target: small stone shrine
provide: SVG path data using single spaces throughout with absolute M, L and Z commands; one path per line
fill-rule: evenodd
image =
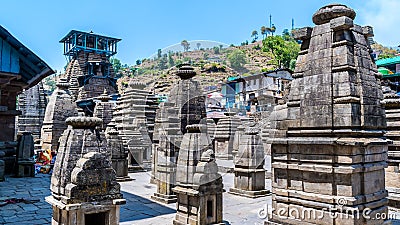
M 63 132 L 67 127 L 65 120 L 69 117 L 77 115 L 76 105 L 72 98 L 68 89 L 69 85 L 65 78 L 60 78 L 56 85 L 57 87 L 54 91 L 50 97 L 47 105 L 44 119 L 43 124 L 41 131 L 41 147 L 44 151 L 50 149 L 51 151 L 56 152 L 58 147 L 58 142 Z
M 184 135 L 179 153 L 177 167 L 177 178 L 176 176 L 177 185 L 173 190 L 177 195 L 178 199 L 177 204 L 177 212 L 173 224 L 177 225 L 192 224 L 200 225 L 205 224 L 224 224 L 222 221 L 222 194 L 223 190 L 222 177 L 218 173 L 218 169 L 213 152 L 209 147 L 211 147 L 211 141 L 207 133 L 202 131 L 204 125 L 190 125 L 186 127 L 188 132 Z
M 111 154 L 106 147 L 106 142 L 104 134 L 99 127 L 102 125 L 102 120 L 95 117 L 77 116 L 79 117 L 71 117 L 66 120 L 68 127 L 64 132 L 60 140 L 60 145 L 57 158 L 54 166 L 50 189 L 53 195 L 46 197 L 46 201 L 52 205 L 53 211 L 52 224 L 59 225 L 104 224 L 119 224 L 119 208 L 121 204 L 126 204 L 120 193 L 120 186 L 116 181 L 116 176 L 111 164 Z
M 180 127 L 182 134 L 186 134 L 186 126 L 193 124 L 199 124 L 206 116 L 205 96 L 202 91 L 200 84 L 192 78 L 196 75 L 195 69 L 188 64 L 182 64 L 176 74 L 180 79 L 178 82 L 170 92 L 168 99 L 168 102 L 173 103 L 175 107 L 179 109 L 178 117 L 180 121 Z
M 157 114 L 155 129 L 156 129 L 153 141 L 153 145 L 157 148 L 154 152 L 153 156 L 154 158 L 152 167 L 154 172 L 154 179 L 157 184 L 157 191 L 152 198 L 158 201 L 170 203 L 176 201 L 176 196 L 171 189 L 175 186 L 176 166 L 178 156 L 181 146 L 182 137 L 186 132 L 186 125 L 197 124 L 201 122 L 206 122 L 205 97 L 202 92 L 199 83 L 191 78 L 197 75 L 193 68 L 187 64 L 182 64 L 176 74 L 180 79 L 171 91 L 169 95 L 168 102 L 162 103 Z
M 214 140 L 214 145 L 216 158 L 221 159 L 233 159 L 233 155 L 232 153 L 233 149 L 234 137 L 236 131 L 238 127 L 242 124 L 240 118 L 239 118 L 232 112 L 228 112 L 227 114 L 226 112 L 226 117 L 222 118 L 218 121 L 215 133 Z
M 33 158 L 34 154 L 34 142 L 33 138 L 32 133 L 27 131 L 23 131 L 23 132 L 18 133 L 17 138 L 18 145 L 17 150 L 17 163 L 16 176 L 19 177 L 34 177 L 35 175 L 35 170 L 34 166 L 35 162 Z
M 241 141 L 241 138 L 245 131 L 245 126 L 243 125 L 239 125 L 234 135 L 234 138 L 232 148 L 232 153 L 234 157 L 236 156 L 239 150 L 240 145 Z
M 142 169 L 144 161 L 151 161 L 151 152 L 152 144 L 151 140 L 152 136 L 152 132 L 149 132 L 150 128 L 154 130 L 154 121 L 156 108 L 153 103 L 153 99 L 149 98 L 150 94 L 148 91 L 144 90 L 145 84 L 143 83 L 130 81 L 128 88 L 125 89 L 123 94 L 117 100 L 114 115 L 116 125 L 116 129 L 118 130 L 123 141 L 124 147 L 129 153 L 129 166 L 131 170 L 138 169 Z
M 177 199 L 175 194 L 172 190 L 176 183 L 176 167 L 180 145 L 182 140 L 182 134 L 179 126 L 180 122 L 179 118 L 177 117 L 179 110 L 170 103 L 166 102 L 162 104 L 160 110 L 160 120 L 165 121 L 160 124 L 161 126 L 155 125 L 158 129 L 157 134 L 158 143 L 156 146 L 156 152 L 154 165 L 155 171 L 154 178 L 157 185 L 157 191 L 151 198 L 157 201 L 168 203 L 176 202 Z
M 388 144 L 388 166 L 385 170 L 385 182 L 386 190 L 388 190 L 388 194 L 389 206 L 397 208 L 400 208 L 400 182 L 399 184 L 400 174 L 399 168 L 400 160 L 400 97 L 395 93 L 397 92 L 391 90 L 390 87 L 385 86 L 383 87 L 384 99 L 382 102 L 385 107 L 387 126 L 387 131 L 385 136 L 393 142 Z
M 128 151 L 123 147 L 122 140 L 120 136 L 118 131 L 116 129 L 116 125 L 114 121 L 115 120 L 111 120 L 106 129 L 105 134 L 107 142 L 107 150 L 112 152 L 111 153 L 111 160 L 112 166 L 116 173 L 116 180 L 119 182 L 124 181 L 128 181 L 133 180 L 129 177 L 128 172 Z
M 230 193 L 252 198 L 262 197 L 270 193 L 265 188 L 264 150 L 261 139 L 258 132 L 257 128 L 251 127 L 244 131 L 241 136 L 239 148 L 234 160 L 235 167 L 234 170 L 234 187 L 230 189 Z
M 387 224 L 382 217 L 369 219 L 362 215 L 363 209 L 368 208 L 371 216 L 378 213 L 387 215 L 388 211 L 385 186 L 385 172 L 388 142 L 383 136 L 386 125 L 384 108 L 381 104 L 383 97 L 380 85 L 380 76 L 370 54 L 370 47 L 366 39 L 373 35 L 371 27 L 362 27 L 353 23 L 356 13 L 352 9 L 340 4 L 332 4 L 320 8 L 313 16 L 314 28 L 307 27 L 293 31 L 294 38 L 302 40 L 301 49 L 297 60 L 287 104 L 276 106 L 271 116 L 271 144 L 273 177 L 272 182 L 272 207 L 276 210 L 269 215 L 273 224 L 299 224 L 300 220 L 304 224 Z M 299 218 L 301 215 L 286 217 L 276 214 L 280 209 L 289 210 L 311 211 L 320 216 Z M 334 208 L 338 209 L 339 205 L 340 209 L 334 217 L 325 209 Z
M 104 91 L 100 96 L 94 98 L 96 99 L 95 106 L 93 114 L 93 116 L 99 118 L 103 120 L 103 124 L 101 126 L 102 131 L 105 131 L 108 124 L 109 124 L 113 117 L 113 113 L 115 105 L 115 101 L 109 101 L 112 99 L 107 93 L 105 88 Z
M 16 118 L 18 118 L 17 127 L 17 131 L 27 131 L 31 132 L 35 142 L 41 138 L 41 128 L 43 124 L 47 103 L 46 93 L 45 93 L 42 82 L 39 83 L 32 87 L 28 89 L 23 91 L 18 97 L 18 108 L 21 112 L 21 115 Z

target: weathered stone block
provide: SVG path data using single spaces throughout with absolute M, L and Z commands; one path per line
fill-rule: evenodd
M 341 16 L 343 17 L 338 17 L 331 20 L 330 21 L 330 25 L 331 29 L 335 30 L 347 30 L 353 27 L 353 19 L 350 18 L 346 16 Z

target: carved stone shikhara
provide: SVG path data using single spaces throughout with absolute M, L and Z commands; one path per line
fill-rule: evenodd
M 115 120 L 116 128 L 119 132 L 122 140 L 125 151 L 129 152 L 128 164 L 131 171 L 142 170 L 145 162 L 150 162 L 152 150 L 152 143 L 154 124 L 156 109 L 157 109 L 156 102 L 153 95 L 148 91 L 144 90 L 145 84 L 143 83 L 131 81 L 128 86 L 117 101 L 115 111 L 113 115 Z
M 35 142 L 41 138 L 41 127 L 42 127 L 46 109 L 47 104 L 47 100 L 45 91 L 43 87 L 43 82 L 39 82 L 38 84 L 28 89 L 23 91 L 18 97 L 18 108 L 21 112 L 21 116 L 18 116 L 17 129 L 19 131 L 28 131 L 32 133 Z
M 383 86 L 384 99 L 382 103 L 385 107 L 386 118 L 387 124 L 387 128 L 385 136 L 392 141 L 388 146 L 388 166 L 385 170 L 385 184 L 388 191 L 389 206 L 397 208 L 400 208 L 400 184 L 398 180 L 400 176 L 399 172 L 400 146 L 400 132 L 399 134 L 400 126 L 400 98 L 395 91 L 391 90 L 389 86 Z
M 50 188 L 52 195 L 46 197 L 46 201 L 52 205 L 53 211 L 52 224 L 59 225 L 72 225 L 87 224 L 91 221 L 104 220 L 104 224 L 114 225 L 119 224 L 119 206 L 126 203 L 120 192 L 120 186 L 116 180 L 116 174 L 111 164 L 111 152 L 107 151 L 105 135 L 100 128 L 103 123 L 101 119 L 94 117 L 76 116 L 78 117 L 69 117 L 66 121 L 68 127 L 64 132 L 60 140 L 59 150 L 52 174 Z
M 361 215 L 362 209 L 368 207 L 373 215 L 377 213 L 387 213 L 387 193 L 385 189 L 384 170 L 386 166 L 388 142 L 383 136 L 386 125 L 385 114 L 381 101 L 383 97 L 380 85 L 380 77 L 370 54 L 370 47 L 366 38 L 372 35 L 371 31 L 353 23 L 355 12 L 344 5 L 332 4 L 323 7 L 314 14 L 313 21 L 317 25 L 313 28 L 305 28 L 294 31 L 294 36 L 302 41 L 301 48 L 296 64 L 287 104 L 276 106 L 271 116 L 271 128 L 270 135 L 273 174 L 272 185 L 273 200 L 272 206 L 275 210 L 271 215 L 273 223 L 298 224 L 299 218 L 283 218 L 275 213 L 280 209 L 314 210 L 317 215 L 324 215 L 322 219 L 309 217 L 301 218 L 302 223 L 313 224 L 384 224 L 382 219 L 369 220 Z M 338 217 L 330 217 L 323 208 L 336 207 L 339 203 L 345 210 L 338 212 Z M 349 216 L 353 211 L 355 216 Z
M 264 150 L 259 132 L 255 127 L 249 127 L 240 137 L 240 142 L 237 153 L 234 160 L 235 167 L 234 170 L 235 177 L 234 178 L 234 187 L 229 190 L 230 193 L 247 197 L 254 198 L 261 197 L 271 193 L 265 189 L 265 180 L 264 157 Z
M 242 124 L 240 118 L 236 116 L 235 117 L 235 113 L 226 113 L 226 117 L 220 119 L 217 124 L 214 137 L 215 154 L 218 159 L 233 159 L 233 151 L 234 139 L 235 133 L 240 125 Z
M 201 91 L 199 83 L 191 78 L 197 74 L 191 66 L 184 64 L 175 74 L 181 78 L 169 94 L 168 102 L 162 103 L 157 114 L 153 147 L 154 147 L 153 156 L 153 179 L 157 184 L 157 191 L 152 198 L 158 201 L 170 203 L 176 201 L 176 196 L 171 189 L 175 186 L 177 169 L 176 165 L 181 145 L 183 135 L 187 132 L 187 125 L 190 125 L 202 123 L 206 124 L 206 120 L 205 97 Z
M 188 132 L 184 135 L 178 158 L 176 180 L 178 185 L 172 189 L 177 195 L 177 212 L 173 224 L 177 225 L 194 224 L 198 225 L 209 224 L 224 224 L 222 220 L 222 197 L 223 189 L 222 178 L 218 171 L 218 167 L 215 161 L 214 151 L 208 148 L 211 147 L 211 141 L 208 135 L 204 130 L 204 125 L 190 125 L 186 127 Z
M 65 120 L 69 117 L 77 115 L 76 105 L 70 92 L 68 89 L 70 86 L 66 78 L 60 78 L 57 83 L 57 87 L 50 97 L 47 106 L 43 123 L 41 130 L 41 148 L 44 150 L 50 150 L 57 153 L 58 142 L 63 132 L 67 127 Z

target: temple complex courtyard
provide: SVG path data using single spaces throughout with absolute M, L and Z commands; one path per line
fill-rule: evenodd
M 39 202 L 26 204 L 24 203 L 8 204 L 0 208 L 0 224 L 18 224 L 22 225 L 49 224 L 51 223 L 52 210 L 50 205 L 45 202 L 45 198 L 51 193 L 48 187 L 50 184 L 50 175 L 46 174 L 40 174 L 35 177 L 17 178 L 7 177 L 6 181 L 0 183 L 0 201 L 12 198 L 22 198 L 34 200 L 39 199 Z M 130 173 L 129 176 L 134 180 L 121 183 L 121 191 L 124 197 L 127 201 L 127 204 L 122 206 L 120 212 L 121 216 L 120 221 L 120 225 L 151 225 L 149 224 L 159 225 L 170 224 L 174 217 L 176 212 L 176 203 L 164 204 L 154 201 L 150 197 L 156 190 L 156 185 L 148 183 L 151 177 L 149 172 L 140 172 L 138 173 Z M 226 224 L 262 224 L 263 220 L 258 217 L 258 211 L 266 204 L 271 205 L 271 196 L 268 196 L 254 199 L 242 197 L 224 192 L 224 219 Z M 228 173 L 223 176 L 224 182 L 224 189 L 227 190 L 233 186 L 233 173 Z M 267 189 L 271 188 L 267 179 Z
M 355 24 L 356 10 L 342 4 L 328 4 L 318 9 L 311 17 L 314 25 L 293 29 L 277 39 L 298 51 L 285 64 L 271 51 L 278 63 L 273 70 L 261 69 L 261 73 L 246 74 L 239 69 L 234 77 L 224 67 L 214 63 L 210 68 L 188 58 L 172 63 L 168 72 L 170 86 L 166 85 L 161 76 L 149 82 L 142 73 L 124 76 L 114 62 L 118 43 L 123 39 L 72 29 L 61 40 L 68 63 L 54 81 L 54 88 L 48 97 L 41 80 L 55 73 L 48 65 L 0 26 L 0 79 L 3 83 L 0 87 L 0 224 L 103 225 L 153 224 L 160 225 L 248 225 L 400 225 L 400 82 L 387 79 L 400 76 L 400 45 L 395 60 L 396 74 L 376 65 L 388 65 L 388 60 L 376 61 L 372 48 L 374 33 L 372 26 Z M 263 40 L 263 51 L 280 45 L 271 34 Z M 216 81 L 210 71 L 227 73 L 221 82 Z M 157 67 L 164 68 L 168 56 L 159 49 L 158 59 L 165 57 Z M 203 82 L 206 76 L 213 85 Z M 168 60 L 173 61 L 171 52 Z

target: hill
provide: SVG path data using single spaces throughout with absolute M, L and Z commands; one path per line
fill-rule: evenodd
M 218 85 L 219 82 L 225 82 L 227 78 L 240 75 L 248 75 L 261 72 L 263 69 L 266 70 L 274 69 L 274 66 L 268 64 L 272 57 L 267 53 L 262 51 L 262 42 L 260 41 L 251 44 L 240 46 L 232 46 L 224 48 L 223 46 L 205 49 L 203 48 L 196 50 L 181 52 L 166 52 L 158 51 L 158 56 L 152 59 L 143 59 L 140 64 L 135 67 L 134 72 L 134 77 L 132 67 L 120 70 L 122 76 L 119 81 L 121 88 L 128 83 L 130 77 L 138 81 L 145 82 L 149 89 L 153 89 L 158 94 L 168 94 L 172 86 L 178 79 L 174 74 L 177 65 L 184 62 L 191 62 L 197 73 L 195 80 L 199 81 L 203 88 L 207 90 Z M 229 59 L 229 54 L 238 49 L 244 53 L 245 63 L 239 68 L 234 67 Z

